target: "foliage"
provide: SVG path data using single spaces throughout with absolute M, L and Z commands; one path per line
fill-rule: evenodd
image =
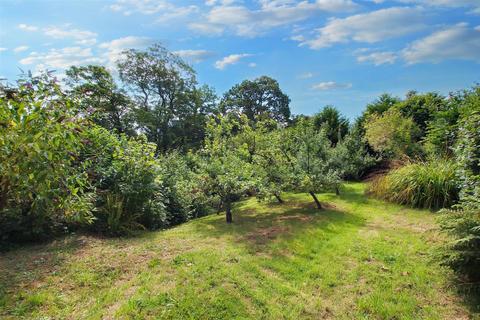
M 339 111 L 335 107 L 331 106 L 326 106 L 319 112 L 312 116 L 313 124 L 317 131 L 321 129 L 325 131 L 328 138 L 334 146 L 345 137 L 349 130 L 349 123 L 347 119 L 341 115 Z
M 368 169 L 375 165 L 376 159 L 370 155 L 367 150 L 366 144 L 358 128 L 354 127 L 336 146 L 337 147 L 331 149 L 331 152 L 329 157 L 332 164 L 338 171 L 342 179 L 358 180 L 363 177 L 363 176 Z
M 296 147 L 293 149 L 295 162 L 295 174 L 294 176 L 297 181 L 295 184 L 298 191 L 308 192 L 314 200 L 318 209 L 321 209 L 321 205 L 314 193 L 333 189 L 337 191 L 341 183 L 340 172 L 329 160 L 331 145 L 324 131 L 316 131 L 311 121 L 302 120 L 290 132 L 292 135 L 292 140 Z
M 226 209 L 226 220 L 228 224 L 232 222 L 231 206 L 232 202 L 242 196 L 249 190 L 253 188 L 255 184 L 253 179 L 254 175 L 253 165 L 248 160 L 249 156 L 248 147 L 244 144 L 238 146 L 233 143 L 234 137 L 233 132 L 235 127 L 241 131 L 248 127 L 248 119 L 244 116 L 239 118 L 224 116 L 220 116 L 218 119 L 212 118 L 207 125 L 207 136 L 203 153 L 206 158 L 203 164 L 207 190 L 211 196 L 218 196 Z
M 205 186 L 205 182 L 202 178 L 201 170 L 203 165 L 201 157 L 194 153 L 189 153 L 184 156 L 177 152 L 173 152 L 160 157 L 158 160 L 160 168 L 160 176 L 162 181 L 162 185 L 166 192 L 168 199 L 166 206 L 168 213 L 168 219 L 169 225 L 173 225 L 181 223 L 193 218 L 197 218 L 209 214 L 212 210 L 212 206 L 218 201 L 213 197 L 209 196 Z
M 461 182 L 461 204 L 454 210 L 445 211 L 442 220 L 442 228 L 453 235 L 455 240 L 447 246 L 445 253 L 445 263 L 456 271 L 467 289 L 480 289 L 480 173 L 480 88 L 476 87 L 466 94 L 464 114 L 460 124 L 458 143 L 455 149 L 455 153 L 458 164 L 458 175 Z
M 274 196 L 278 202 L 283 203 L 281 196 L 282 192 L 291 188 L 292 174 L 293 176 L 292 166 L 288 158 L 282 152 L 282 145 L 284 142 L 282 139 L 282 130 L 275 127 L 270 121 L 257 122 L 257 129 L 249 132 L 252 136 L 247 143 L 249 151 L 252 155 L 252 160 L 255 170 L 257 186 L 257 197 L 260 199 L 267 199 Z
M 196 131 L 204 128 L 207 114 L 211 111 L 212 101 L 215 97 L 209 88 L 198 88 L 194 70 L 178 56 L 171 53 L 160 45 L 154 45 L 145 51 L 141 51 L 132 49 L 125 52 L 124 56 L 118 65 L 121 80 L 134 95 L 136 102 L 136 121 L 141 131 L 146 134 L 149 141 L 155 143 L 157 147 L 157 152 L 163 152 L 176 147 L 183 147 L 187 141 L 189 145 L 200 145 L 204 133 Z
M 128 138 L 124 135 L 117 137 L 101 127 L 92 127 L 82 136 L 87 141 L 82 155 L 87 166 L 87 171 L 92 182 L 96 189 L 96 204 L 94 228 L 99 231 L 106 232 L 110 234 L 125 234 L 137 229 L 145 228 L 154 229 L 165 227 L 169 225 L 165 208 L 165 191 L 157 178 L 159 173 L 158 165 L 154 155 L 156 145 L 146 142 L 145 137 Z
M 106 68 L 102 66 L 89 65 L 78 67 L 73 66 L 66 71 L 67 78 L 66 82 L 69 88 L 69 95 L 74 97 L 83 113 L 99 125 L 104 127 L 109 130 L 114 130 L 119 133 L 124 133 L 132 135 L 134 132 L 134 120 L 132 110 L 132 100 L 121 90 L 119 90 L 112 76 Z
M 84 121 L 77 113 L 72 101 L 63 94 L 54 79 L 45 73 L 38 77 L 24 79 L 19 81 L 19 87 L 13 97 L 0 97 L 0 226 L 1 240 L 16 241 L 43 238 L 64 229 L 66 222 L 88 222 L 92 220 L 90 194 L 83 190 L 89 185 L 78 159 L 82 142 L 79 138 L 79 133 L 85 129 Z
M 285 204 L 258 203 L 253 197 L 235 205 L 235 226 L 225 225 L 223 216 L 214 215 L 184 224 L 174 229 L 146 234 L 138 238 L 105 239 L 89 236 L 73 236 L 51 244 L 26 247 L 0 255 L 2 270 L 0 274 L 0 318 L 5 319 L 280 319 L 290 320 L 311 319 L 476 319 L 450 285 L 450 274 L 432 257 L 440 244 L 433 215 L 425 210 L 403 209 L 400 215 L 398 206 L 364 197 L 363 184 L 347 183 L 341 198 L 324 193 L 318 197 L 332 206 L 319 213 L 311 209 L 309 194 L 284 193 Z
M 416 148 L 415 142 L 419 131 L 417 126 L 411 118 L 405 118 L 397 109 L 390 109 L 381 115 L 375 114 L 370 115 L 364 125 L 365 131 L 365 136 L 370 146 L 372 146 L 374 150 L 383 154 L 389 157 L 400 157 L 404 155 L 413 155 Z
M 435 161 L 420 163 L 412 163 L 391 171 L 386 175 L 378 178 L 370 184 L 368 192 L 377 197 L 401 204 L 409 205 L 414 207 L 425 208 L 435 210 L 452 206 L 458 201 L 459 185 L 456 175 L 456 165 L 452 161 L 444 160 L 437 160 Z
M 467 290 L 480 288 L 480 207 L 472 205 L 465 204 L 457 210 L 445 210 L 441 220 L 443 230 L 449 233 L 454 237 L 454 241 L 449 243 L 446 248 L 444 258 L 444 263 L 452 268 L 459 276 L 461 282 Z
M 362 130 L 363 135 L 364 126 L 367 121 L 367 118 L 373 115 L 380 115 L 387 111 L 401 101 L 400 99 L 389 94 L 384 93 L 377 99 L 373 102 L 368 104 L 360 117 L 356 121 L 356 126 Z
M 291 115 L 289 106 L 290 100 L 288 96 L 281 90 L 277 81 L 267 76 L 263 76 L 252 81 L 246 80 L 241 83 L 236 85 L 226 92 L 220 104 L 221 111 L 225 114 L 230 113 L 244 114 L 251 122 L 255 122 L 260 119 L 272 118 L 280 123 L 288 123 Z
M 414 91 L 410 91 L 407 95 L 406 99 L 395 106 L 405 117 L 410 118 L 414 121 L 420 130 L 420 136 L 424 135 L 428 125 L 433 119 L 436 113 L 445 110 L 445 101 L 444 97 L 436 93 L 419 94 Z

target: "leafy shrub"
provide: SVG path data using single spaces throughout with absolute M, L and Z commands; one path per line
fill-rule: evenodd
M 399 110 L 392 108 L 380 115 L 375 113 L 368 116 L 364 124 L 365 136 L 369 144 L 375 151 L 379 152 L 388 157 L 398 158 L 404 155 L 411 155 L 418 151 L 415 142 L 419 133 L 419 129 L 411 117 L 404 117 Z
M 344 139 L 337 144 L 335 148 L 331 149 L 330 161 L 338 170 L 343 179 L 349 179 L 358 180 L 364 175 L 366 171 L 376 163 L 376 159 L 368 154 L 365 142 L 358 128 L 354 128 L 346 135 Z
M 447 245 L 444 257 L 444 263 L 452 268 L 460 277 L 463 283 L 469 288 L 476 287 L 480 288 L 480 208 L 475 206 L 468 205 L 464 205 L 458 210 L 445 210 L 441 220 L 442 229 L 451 234 L 455 239 Z
M 63 229 L 67 223 L 83 223 L 91 221 L 91 194 L 85 191 L 89 183 L 79 160 L 80 151 L 82 144 L 78 134 L 86 128 L 84 121 L 78 115 L 71 101 L 65 97 L 53 79 L 47 75 L 20 81 L 19 86 L 13 96 L 0 96 L 0 241 L 15 241 L 32 240 L 47 237 Z
M 147 142 L 144 137 L 128 138 L 124 135 L 118 136 L 99 126 L 92 126 L 83 136 L 86 142 L 83 154 L 87 172 L 95 188 L 96 204 L 94 229 L 112 234 L 123 234 L 141 228 L 156 229 L 168 226 L 165 204 L 167 201 L 164 188 L 158 178 L 160 172 L 158 164 L 155 158 L 155 145 Z
M 450 207 L 458 201 L 459 193 L 459 184 L 456 175 L 456 166 L 453 162 L 445 160 L 438 160 L 436 161 L 421 163 L 412 163 L 391 171 L 386 175 L 378 178 L 371 183 L 368 189 L 369 193 L 380 198 L 397 203 L 421 208 L 436 209 Z
M 213 200 L 205 189 L 204 182 L 201 178 L 200 172 L 202 165 L 202 159 L 195 154 L 189 152 L 186 156 L 175 152 L 159 157 L 160 176 L 165 193 L 168 199 L 166 206 L 168 213 L 168 224 L 175 225 L 184 222 L 192 218 L 204 216 L 211 212 Z
M 458 210 L 447 210 L 442 218 L 442 228 L 454 236 L 454 241 L 448 245 L 445 255 L 445 263 L 455 270 L 468 288 L 480 289 L 480 87 L 477 87 L 466 96 L 465 105 L 467 111 L 460 122 L 459 141 L 454 151 L 458 164 L 458 175 L 461 182 L 462 190 L 460 194 L 461 201 Z

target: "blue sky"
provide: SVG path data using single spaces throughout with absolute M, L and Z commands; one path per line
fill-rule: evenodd
M 52 69 L 60 73 L 71 64 L 102 64 L 112 68 L 124 48 L 144 48 L 155 42 L 159 42 L 191 63 L 197 72 L 199 82 L 213 86 L 219 95 L 241 80 L 268 75 L 278 80 L 282 89 L 290 96 L 292 112 L 311 114 L 328 104 L 333 104 L 350 118 L 357 116 L 367 104 L 385 91 L 402 97 L 408 90 L 448 92 L 469 87 L 480 81 L 480 0 L 222 0 L 189 1 L 175 0 L 63 0 L 0 0 L 0 76 L 13 83 L 22 69 L 35 72 L 44 69 Z

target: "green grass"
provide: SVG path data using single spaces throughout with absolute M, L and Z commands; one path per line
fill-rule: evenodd
M 467 319 L 474 316 L 472 308 L 464 305 L 451 286 L 452 274 L 433 257 L 445 239 L 438 231 L 433 214 L 363 197 L 363 184 L 348 184 L 340 198 L 330 193 L 319 196 L 328 209 L 317 211 L 307 194 L 288 194 L 284 205 L 263 203 L 250 199 L 239 203 L 234 209 L 234 225 L 225 225 L 223 215 L 205 217 L 166 231 L 145 233 L 138 237 L 125 239 L 104 239 L 82 236 L 71 236 L 49 244 L 27 247 L 0 255 L 0 319 Z

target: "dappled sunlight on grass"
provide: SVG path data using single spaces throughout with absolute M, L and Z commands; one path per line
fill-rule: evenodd
M 101 319 L 135 318 L 168 319 L 231 319 L 235 318 L 264 319 L 468 319 L 468 311 L 449 286 L 450 272 L 438 264 L 432 255 L 444 239 L 439 233 L 432 214 L 365 198 L 362 183 L 353 183 L 345 185 L 341 195 L 323 194 L 319 196 L 326 209 L 317 211 L 308 194 L 285 194 L 285 204 L 258 202 L 253 198 L 237 203 L 233 210 L 235 223 L 226 225 L 223 214 L 208 216 L 165 231 L 145 233 L 136 238 L 124 239 L 99 239 L 87 237 L 70 237 L 55 244 L 31 247 L 2 254 L 1 260 L 3 292 L 0 298 L 0 316 L 7 319 L 43 317 Z M 37 257 L 50 254 L 55 257 L 47 263 L 48 267 L 33 270 L 29 266 Z

